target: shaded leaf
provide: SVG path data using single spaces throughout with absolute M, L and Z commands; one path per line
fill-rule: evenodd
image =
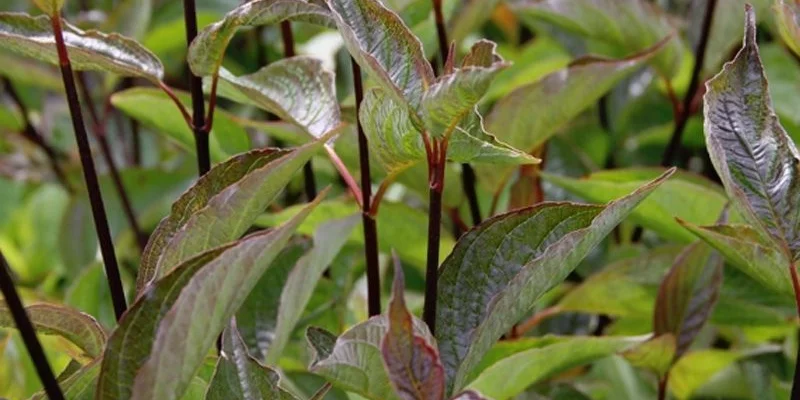
M 226 14 L 222 20 L 210 25 L 201 31 L 191 44 L 187 58 L 193 73 L 198 76 L 204 76 L 216 74 L 222 63 L 226 49 L 233 37 L 240 28 L 274 24 L 286 20 L 301 21 L 330 27 L 334 27 L 329 10 L 314 0 L 258 0 L 245 3 Z
M 140 41 L 146 34 L 151 19 L 153 7 L 153 0 L 125 0 L 114 4 L 116 5 L 109 15 L 101 30 L 118 32 L 123 35 Z
M 313 137 L 319 137 L 337 127 L 341 122 L 340 110 L 335 91 L 333 74 L 323 69 L 322 62 L 316 58 L 299 56 L 274 62 L 252 74 L 239 77 L 235 77 L 224 69 L 220 71 L 219 94 L 245 103 L 257 106 L 299 126 Z M 225 96 L 232 92 L 233 96 Z
M 34 4 L 41 10 L 50 16 L 56 16 L 60 14 L 60 11 L 64 4 L 65 0 L 33 0 Z
M 676 358 L 676 339 L 674 335 L 670 333 L 666 333 L 655 337 L 621 354 L 634 366 L 652 371 L 660 378 L 666 375 Z
M 308 343 L 313 351 L 313 355 L 312 364 L 314 364 L 329 357 L 333 351 L 336 343 L 337 337 L 333 334 L 321 328 L 311 326 L 306 331 L 306 338 Z
M 790 0 L 777 0 L 773 7 L 775 18 L 780 36 L 787 45 L 795 54 L 800 55 L 800 28 L 798 25 L 798 18 L 800 15 L 800 7 L 797 3 Z
M 451 40 L 458 44 L 469 34 L 473 32 L 489 19 L 496 6 L 501 2 L 498 0 L 467 0 L 458 2 L 456 8 L 447 25 L 447 30 Z
M 401 262 L 395 257 L 394 267 L 395 273 L 392 295 L 389 306 L 388 315 L 388 330 L 384 336 L 381 345 L 381 350 L 386 371 L 397 395 L 404 400 L 440 400 L 444 398 L 445 383 L 444 378 L 444 371 L 434 342 L 428 341 L 425 337 L 413 334 L 413 317 L 406 307 L 404 296 L 405 290 L 404 276 Z
M 494 217 L 462 236 L 452 253 L 446 258 L 440 268 L 439 289 L 436 321 L 440 352 L 449 380 L 449 388 L 458 390 L 465 385 L 467 376 L 494 342 L 525 316 L 539 297 L 566 277 L 588 253 L 595 246 L 645 198 L 675 171 L 670 170 L 656 180 L 638 189 L 629 195 L 605 206 L 582 205 L 567 203 L 547 203 Z
M 164 72 L 163 65 L 151 52 L 135 41 L 115 33 L 108 34 L 96 31 L 83 31 L 63 21 L 62 25 L 64 38 L 73 70 L 92 70 L 109 72 L 124 76 L 131 76 L 145 78 L 157 84 L 163 78 Z M 20 54 L 53 64 L 58 65 L 58 58 L 55 41 L 49 17 L 45 16 L 34 17 L 19 13 L 0 13 L 0 43 L 4 48 Z
M 747 219 L 769 235 L 791 258 L 796 259 L 800 250 L 800 219 L 796 205 L 800 200 L 800 162 L 796 147 L 779 122 L 772 108 L 766 79 L 756 43 L 755 15 L 751 7 L 747 5 L 746 12 L 744 45 L 732 62 L 726 63 L 722 72 L 706 83 L 707 90 L 704 98 L 705 132 L 709 155 L 726 189 L 736 205 Z
M 28 316 L 38 333 L 61 336 L 77 346 L 83 351 L 86 359 L 93 360 L 102 354 L 107 338 L 106 332 L 92 316 L 65 306 L 54 304 L 40 303 L 25 307 Z M 4 303 L 0 303 L 0 328 L 15 328 L 16 326 L 9 310 Z
M 64 395 L 67 400 L 94 400 L 97 382 L 100 372 L 101 360 L 98 359 L 82 367 L 67 378 L 63 380 L 59 379 L 59 383 Z M 48 396 L 43 392 L 39 392 L 28 400 L 47 400 Z
M 152 284 L 146 290 L 128 310 L 113 333 L 105 350 L 102 371 L 98 387 L 98 399 L 177 399 L 187 387 L 219 333 L 246 298 L 257 281 L 269 268 L 272 262 L 300 223 L 318 202 L 319 198 L 293 219 L 280 227 L 264 233 L 255 234 L 240 241 L 210 250 L 186 261 Z

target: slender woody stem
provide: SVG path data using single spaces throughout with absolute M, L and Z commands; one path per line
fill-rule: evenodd
M 701 74 L 712 23 L 717 0 L 707 0 L 706 7 L 699 42 L 694 54 L 695 62 L 692 72 L 690 82 L 681 107 L 676 114 L 675 126 L 669 143 L 663 155 L 661 166 L 669 166 L 672 162 L 680 146 L 682 135 L 689 117 L 689 112 L 692 100 L 699 84 Z
M 90 117 L 92 121 L 94 135 L 101 149 L 101 153 L 108 168 L 113 184 L 122 204 L 124 213 L 129 224 L 134 233 L 139 248 L 143 251 L 147 242 L 147 238 L 140 227 L 135 214 L 131 201 L 123 184 L 107 138 L 105 123 L 101 120 L 93 103 L 85 77 L 85 73 L 80 72 L 77 74 L 78 80 L 78 87 L 84 99 L 84 103 L 89 112 Z
M 429 157 L 429 215 L 425 293 L 423 319 L 427 324 L 432 334 L 435 334 L 436 307 L 438 291 L 438 280 L 439 252 L 441 232 L 442 202 L 442 196 L 444 185 L 444 170 L 446 163 L 446 155 L 447 143 L 434 139 L 432 148 L 433 152 Z
M 798 315 L 800 318 L 800 280 L 798 276 L 797 268 L 795 263 L 791 262 L 789 266 L 795 297 Z M 798 343 L 798 349 L 794 375 L 791 394 L 792 399 L 800 399 L 800 343 Z
M 365 254 L 367 269 L 368 303 L 368 316 L 380 315 L 381 311 L 379 263 L 378 256 L 378 242 L 377 229 L 375 217 L 370 214 L 371 202 L 371 181 L 368 142 L 360 121 L 357 116 L 357 125 L 360 169 L 361 175 L 362 221 L 365 243 Z M 363 83 L 359 65 L 351 58 L 356 104 L 356 115 L 358 115 L 363 98 Z
M 11 276 L 10 267 L 1 252 L 0 255 L 0 289 L 2 292 L 4 300 L 10 310 L 13 319 L 18 329 L 47 395 L 50 400 L 63 400 L 64 396 L 59 386 L 55 376 L 48 362 L 42 347 L 36 335 L 35 329 L 24 308 Z
M 659 379 L 658 386 L 658 400 L 665 400 L 667 399 L 667 395 L 668 389 L 667 389 L 669 374 L 667 373 L 663 378 Z
M 193 74 L 189 68 L 190 75 L 189 83 L 192 101 L 193 114 L 192 119 L 192 127 L 194 135 L 198 160 L 198 168 L 200 176 L 204 175 L 210 168 L 209 129 L 206 129 L 205 112 L 205 106 L 202 89 L 202 78 Z M 197 22 L 195 0 L 184 0 L 183 3 L 186 32 L 187 46 L 190 45 L 197 35 Z

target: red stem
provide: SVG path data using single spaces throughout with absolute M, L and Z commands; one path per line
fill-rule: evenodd
M 189 79 L 189 83 L 192 101 L 193 114 L 191 126 L 193 130 L 196 146 L 196 151 L 198 159 L 198 170 L 200 176 L 204 175 L 210 168 L 211 163 L 210 158 L 209 135 L 210 129 L 210 125 L 206 123 L 205 114 L 205 104 L 202 89 L 202 78 L 193 74 L 189 68 L 190 75 Z M 195 0 L 183 0 L 187 47 L 190 45 L 197 35 L 197 22 Z
M 789 266 L 795 298 L 798 314 L 800 317 L 800 281 L 795 263 L 792 261 Z M 791 398 L 796 399 L 800 398 L 800 344 L 798 344 L 796 362 L 791 394 Z

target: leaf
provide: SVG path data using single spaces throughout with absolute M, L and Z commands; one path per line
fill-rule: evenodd
M 55 304 L 40 303 L 25 307 L 28 316 L 38 333 L 60 336 L 74 344 L 83 351 L 86 359 L 90 361 L 101 355 L 106 342 L 107 336 L 105 331 L 95 319 L 91 316 L 68 307 Z M 0 328 L 15 328 L 16 326 L 9 310 L 3 301 L 0 305 Z
M 333 351 L 337 340 L 337 337 L 333 334 L 321 328 L 312 326 L 306 329 L 306 339 L 313 352 L 312 365 L 323 359 L 328 358 Z
M 695 236 L 686 231 L 675 219 L 676 217 L 698 224 L 713 224 L 728 200 L 722 188 L 702 177 L 683 171 L 678 171 L 675 176 L 656 190 L 655 195 L 645 200 L 642 205 L 632 212 L 631 219 L 636 223 L 653 230 L 666 239 L 689 243 L 696 240 Z M 624 194 L 657 176 L 664 170 L 658 169 L 633 168 L 599 171 L 581 179 L 577 179 L 549 173 L 540 174 L 545 180 L 592 202 L 606 202 Z
M 124 315 L 106 347 L 98 389 L 98 399 L 178 399 L 187 388 L 217 336 L 244 301 L 260 277 L 269 270 L 272 262 L 301 222 L 322 198 L 317 197 L 304 211 L 282 226 L 203 253 L 186 261 L 149 286 Z
M 729 263 L 769 289 L 784 296 L 793 296 L 793 290 L 785 254 L 772 243 L 767 241 L 759 232 L 752 227 L 745 225 L 728 225 L 698 226 L 682 221 L 678 221 L 688 230 L 702 239 L 721 253 Z
M 589 57 L 577 60 L 568 67 L 548 75 L 536 82 L 520 87 L 498 101 L 486 118 L 487 131 L 495 133 L 511 147 L 527 152 L 531 152 L 544 143 L 571 120 L 591 106 L 620 80 L 639 68 L 648 60 L 663 49 L 666 43 L 662 41 L 643 52 L 620 60 L 612 60 Z M 477 168 L 481 182 L 486 182 L 493 191 L 498 192 L 513 171 L 508 167 L 487 166 Z
M 732 62 L 726 63 L 721 72 L 706 84 L 707 91 L 704 97 L 705 132 L 709 155 L 729 195 L 747 220 L 768 234 L 793 260 L 797 259 L 800 248 L 800 218 L 796 205 L 800 200 L 800 177 L 798 153 L 794 144 L 780 124 L 772 108 L 766 79 L 756 43 L 755 15 L 751 7 L 747 6 L 746 12 L 744 45 Z
M 447 30 L 452 41 L 459 45 L 470 33 L 472 33 L 488 20 L 491 16 L 494 10 L 500 2 L 499 0 L 465 0 L 457 3 L 456 9 L 448 21 Z
M 321 139 L 288 152 L 281 150 L 257 150 L 235 158 L 213 168 L 179 199 L 169 216 L 159 224 L 145 250 L 147 261 L 142 278 L 138 282 L 142 284 L 158 278 L 175 266 L 204 251 L 238 238 L 249 228 L 254 220 L 277 196 L 294 175 L 319 149 L 325 139 Z
M 222 341 L 222 352 L 220 356 L 206 395 L 205 400 L 223 400 L 232 399 L 251 400 L 274 399 L 291 399 L 295 398 L 278 387 L 278 373 L 260 364 L 249 355 L 245 343 L 237 332 L 235 323 L 231 323 L 229 327 L 223 332 Z
M 224 96 L 228 93 L 234 92 L 236 99 L 244 99 L 245 103 L 257 106 L 299 126 L 313 137 L 317 138 L 334 129 L 342 122 L 335 90 L 333 73 L 323 69 L 322 62 L 316 58 L 299 56 L 274 62 L 253 74 L 237 77 L 223 69 L 220 73 L 219 94 Z
M 67 378 L 63 380 L 59 379 L 59 385 L 63 391 L 64 397 L 68 400 L 94 400 L 95 396 L 97 380 L 100 373 L 101 360 L 98 359 L 82 367 Z M 48 396 L 42 391 L 33 396 L 28 400 L 47 400 Z
M 654 311 L 654 335 L 672 334 L 675 338 L 675 359 L 679 358 L 685 353 L 708 319 L 720 294 L 723 276 L 723 258 L 704 243 L 694 243 L 686 248 L 677 258 L 661 284 Z
M 285 20 L 300 21 L 330 27 L 334 27 L 329 10 L 314 0 L 257 0 L 242 4 L 225 15 L 223 19 L 203 29 L 193 41 L 189 49 L 187 58 L 193 73 L 198 76 L 206 76 L 216 74 L 222 63 L 226 49 L 233 37 L 240 28 L 253 27 L 276 24 Z
M 495 341 L 526 315 L 539 297 L 566 277 L 588 253 L 595 246 L 645 198 L 675 171 L 670 170 L 656 180 L 638 189 L 629 195 L 605 206 L 582 205 L 567 203 L 547 203 L 494 217 L 462 236 L 452 253 L 447 257 L 440 268 L 436 326 L 440 352 L 448 377 L 449 391 L 462 388 L 468 375 Z
M 116 4 L 103 26 L 102 30 L 118 32 L 125 36 L 139 40 L 143 39 L 147 32 L 151 18 L 153 6 L 153 0 L 124 0 Z
M 795 54 L 800 55 L 800 28 L 798 25 L 798 15 L 800 11 L 796 2 L 784 0 L 776 0 L 773 9 L 779 33 L 782 39 Z
M 544 379 L 575 367 L 587 364 L 604 357 L 614 354 L 631 346 L 636 340 L 624 337 L 605 337 L 601 338 L 585 337 L 565 337 L 563 338 L 547 338 L 543 340 L 554 341 L 546 345 L 515 352 L 488 365 L 482 370 L 475 380 L 471 381 L 467 387 L 478 391 L 495 400 L 505 400 L 524 392 L 526 388 Z M 502 342 L 494 346 L 505 346 Z M 538 338 L 531 341 L 543 341 Z
M 389 329 L 389 321 L 387 317 L 382 315 L 373 317 L 366 321 L 354 326 L 344 333 L 336 340 L 335 345 L 327 357 L 317 359 L 310 365 L 309 370 L 314 373 L 321 376 L 338 388 L 355 393 L 372 400 L 397 400 L 402 399 L 395 394 L 383 364 L 381 350 L 381 342 Z M 412 325 L 413 333 L 431 343 L 435 342 L 424 322 L 416 318 L 412 318 Z M 317 344 L 318 355 L 324 354 L 328 349 Z
M 381 343 L 382 357 L 387 374 L 398 396 L 404 400 L 442 400 L 444 396 L 445 384 L 443 367 L 440 361 L 438 352 L 433 341 L 428 341 L 426 337 L 415 334 L 413 328 L 413 316 L 407 309 L 404 298 L 405 289 L 404 276 L 401 264 L 395 254 L 393 292 L 388 311 L 388 329 Z
M 661 335 L 655 336 L 647 341 L 621 354 L 634 366 L 652 371 L 660 378 L 664 377 L 668 372 L 676 359 L 676 337 L 671 333 L 666 333 Z
M 675 28 L 671 25 L 667 14 L 654 5 L 641 0 L 520 0 L 512 4 L 515 11 L 525 20 L 530 19 L 544 21 L 586 38 L 607 43 L 612 46 L 617 56 L 642 51 L 676 32 Z M 652 58 L 652 63 L 661 76 L 670 78 L 677 74 L 683 52 L 683 44 L 675 38 L 660 54 Z
M 196 152 L 192 130 L 187 125 L 181 113 L 167 95 L 160 90 L 153 88 L 137 87 L 114 93 L 110 98 L 111 104 L 132 118 L 140 122 L 147 127 L 179 144 L 182 148 L 192 154 Z M 233 155 L 250 150 L 250 141 L 246 130 L 235 120 L 233 115 L 217 108 L 214 114 L 214 121 L 210 134 L 210 154 L 213 161 L 222 161 Z M 184 105 L 190 105 L 188 93 L 175 91 Z
M 479 393 L 473 390 L 468 390 L 457 394 L 454 398 L 453 396 L 452 400 L 490 400 Z
M 272 321 L 258 318 L 258 314 L 264 311 L 268 300 L 255 289 L 237 315 L 240 330 L 248 324 L 255 337 L 271 337 L 272 339 L 262 354 L 267 365 L 276 365 L 313 293 L 314 288 L 324 272 L 344 245 L 360 219 L 357 215 L 343 219 L 330 221 L 320 226 L 314 233 L 314 247 L 294 264 L 286 276 L 286 281 L 276 283 L 274 277 L 263 277 L 256 288 L 263 288 L 270 284 L 272 293 L 278 292 L 277 310 Z M 257 313 L 251 321 L 243 318 L 245 312 Z M 273 325 L 273 329 L 257 329 L 257 325 L 266 324 Z
M 742 357 L 742 354 L 732 351 L 726 351 L 715 349 L 705 349 L 688 353 L 680 360 L 676 364 L 670 372 L 670 377 L 668 385 L 669 390 L 677 399 L 686 399 L 690 398 L 693 392 L 698 389 L 718 373 Z
M 135 41 L 115 33 L 108 34 L 96 31 L 83 31 L 63 21 L 62 25 L 64 38 L 73 69 L 103 71 L 125 76 L 141 77 L 157 84 L 163 79 L 164 73 L 163 65 L 151 52 Z M 0 44 L 4 48 L 20 54 L 56 65 L 59 64 L 55 41 L 49 17 L 45 16 L 33 17 L 27 14 L 2 12 L 0 16 Z
M 398 15 L 386 8 L 378 0 L 325 0 L 331 9 L 337 26 L 344 39 L 345 45 L 352 56 L 365 72 L 399 104 L 410 106 L 410 117 L 414 125 L 420 130 L 423 126 L 416 111 L 420 106 L 424 92 L 434 83 L 433 71 L 423 51 L 421 42 L 413 34 Z
M 49 16 L 55 16 L 59 15 L 60 11 L 64 4 L 65 0 L 33 0 L 34 4 L 42 11 L 44 12 Z

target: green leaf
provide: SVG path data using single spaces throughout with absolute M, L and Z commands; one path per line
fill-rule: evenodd
M 426 159 L 426 154 L 421 134 L 414 126 L 411 121 L 408 108 L 402 105 L 381 88 L 373 88 L 366 93 L 359 111 L 359 118 L 364 132 L 367 137 L 371 155 L 377 158 L 380 163 L 389 174 L 398 173 Z
M 340 110 L 335 90 L 333 73 L 323 69 L 322 62 L 316 58 L 299 56 L 274 62 L 255 73 L 237 78 L 222 68 L 220 73 L 219 94 L 226 97 L 245 100 L 244 102 L 273 113 L 282 119 L 298 125 L 313 137 L 319 137 L 339 126 L 341 122 Z M 233 91 L 234 96 L 225 96 Z
M 676 30 L 671 24 L 667 14 L 654 5 L 642 0 L 546 0 L 539 1 L 528 0 L 521 0 L 514 5 L 514 9 L 524 20 L 531 19 L 544 21 L 575 34 L 612 45 L 616 57 L 642 51 L 667 37 L 675 34 Z M 661 76 L 671 78 L 677 73 L 683 51 L 683 44 L 676 38 L 659 54 L 652 59 L 652 63 Z
M 549 377 L 572 368 L 593 362 L 598 359 L 614 354 L 631 346 L 636 341 L 626 337 L 605 337 L 601 338 L 587 337 L 564 337 L 547 345 L 516 352 L 489 365 L 480 373 L 476 379 L 469 383 L 468 388 L 477 390 L 487 396 L 497 400 L 503 400 L 511 398 L 523 392 L 527 387 Z M 497 346 L 504 346 L 501 341 Z
M 101 360 L 98 359 L 82 367 L 67 378 L 63 380 L 59 379 L 59 383 L 64 395 L 67 400 L 95 400 L 97 380 L 100 373 Z M 28 400 L 47 400 L 48 396 L 43 392 L 39 392 Z
M 447 31 L 451 40 L 458 44 L 470 34 L 480 27 L 491 17 L 494 10 L 500 2 L 499 0 L 466 0 L 458 2 L 454 13 L 450 18 L 447 25 Z
M 570 121 L 591 106 L 620 80 L 636 70 L 664 48 L 667 42 L 661 42 L 643 52 L 623 59 L 611 60 L 588 57 L 575 61 L 566 68 L 550 74 L 538 81 L 518 88 L 497 102 L 486 118 L 487 130 L 499 135 L 499 139 L 504 141 L 514 148 L 527 152 L 531 152 L 544 143 Z M 478 167 L 479 179 L 495 192 L 499 191 L 512 172 L 512 168 L 495 166 Z
M 163 78 L 164 72 L 162 64 L 151 52 L 135 41 L 115 33 L 108 34 L 96 31 L 84 31 L 65 22 L 62 23 L 64 38 L 73 70 L 92 70 L 109 72 L 124 76 L 142 77 L 158 84 Z M 0 43 L 2 47 L 20 54 L 53 64 L 59 64 L 55 41 L 49 17 L 45 16 L 34 17 L 19 13 L 0 13 Z
M 479 163 L 492 164 L 496 167 L 511 165 L 538 164 L 541 160 L 511 146 L 503 142 L 485 129 L 482 117 L 478 112 L 473 110 L 454 130 L 447 152 L 447 156 L 450 161 L 465 163 Z
M 102 30 L 118 32 L 125 36 L 139 40 L 143 39 L 147 32 L 152 15 L 153 5 L 153 0 L 125 0 L 114 4 L 116 5 L 108 17 L 103 26 Z
M 325 0 L 333 12 L 334 19 L 348 50 L 356 61 L 397 103 L 411 106 L 410 115 L 415 126 L 420 130 L 422 125 L 416 112 L 422 101 L 423 94 L 434 83 L 434 73 L 423 51 L 421 42 L 413 34 L 398 15 L 386 8 L 378 0 Z
M 176 142 L 184 149 L 194 154 L 195 148 L 193 133 L 186 123 L 181 113 L 167 95 L 160 90 L 153 88 L 136 87 L 112 94 L 109 101 L 118 109 L 137 121 Z M 249 136 L 243 127 L 236 121 L 234 116 L 217 107 L 214 116 L 214 122 L 210 134 L 210 153 L 213 161 L 222 161 L 233 155 L 250 150 Z M 190 105 L 188 92 L 176 92 L 184 105 Z
M 321 360 L 329 357 L 333 351 L 337 340 L 337 337 L 333 334 L 321 328 L 310 326 L 306 331 L 306 339 L 313 352 L 313 356 L 312 363 L 316 363 Z
M 278 387 L 279 376 L 276 372 L 260 364 L 249 355 L 245 343 L 237 332 L 235 323 L 231 323 L 229 327 L 223 332 L 222 341 L 222 352 L 220 356 L 206 395 L 205 400 L 216 400 L 239 399 L 244 400 L 281 399 L 294 399 L 294 397 Z
M 244 301 L 261 276 L 268 271 L 272 262 L 301 222 L 322 198 L 317 198 L 304 211 L 282 226 L 203 253 L 182 263 L 165 276 L 151 284 L 124 315 L 106 347 L 98 389 L 98 399 L 178 399 L 187 388 L 217 336 Z
M 407 309 L 404 297 L 405 291 L 404 274 L 399 259 L 395 257 L 394 268 L 395 272 L 392 295 L 389 306 L 388 315 L 388 329 L 382 340 L 381 349 L 384 366 L 397 395 L 404 400 L 443 400 L 445 388 L 444 372 L 435 343 L 420 335 L 414 333 L 412 314 Z
M 788 267 L 789 263 L 784 253 L 772 243 L 768 241 L 755 229 L 746 225 L 727 225 L 699 226 L 685 222 L 679 221 L 691 232 L 705 241 L 721 253 L 730 264 L 766 287 L 785 296 L 790 296 L 794 294 Z
M 8 77 L 13 82 L 17 84 L 23 84 L 45 89 L 61 93 L 65 90 L 63 84 L 58 68 L 53 65 L 42 63 L 36 60 L 5 50 L 0 50 L 0 63 L 5 67 L 0 70 L 0 75 Z
M 354 326 L 344 333 L 336 340 L 335 345 L 327 357 L 317 359 L 310 365 L 309 370 L 314 373 L 321 376 L 338 388 L 355 393 L 372 400 L 400 400 L 393 389 L 383 364 L 381 349 L 381 342 L 389 329 L 389 320 L 385 315 L 373 317 L 366 321 Z M 412 318 L 414 334 L 423 338 L 430 343 L 435 342 L 424 322 L 416 318 Z M 320 356 L 326 352 L 327 340 L 314 346 Z
M 676 364 L 670 371 L 670 377 L 668 385 L 669 390 L 677 399 L 687 399 L 691 397 L 693 392 L 698 389 L 715 375 L 733 363 L 743 355 L 733 351 L 726 351 L 714 349 L 705 349 L 688 353 L 682 358 Z
M 255 219 L 278 195 L 298 170 L 320 149 L 325 138 L 287 152 L 282 150 L 257 150 L 232 159 L 214 168 L 204 176 L 178 200 L 169 217 L 162 221 L 145 249 L 148 261 L 143 278 L 137 281 L 142 284 L 158 278 L 175 266 L 204 251 L 238 238 L 247 231 Z
M 795 54 L 800 55 L 800 28 L 798 25 L 798 17 L 800 14 L 800 7 L 796 2 L 784 0 L 777 0 L 773 8 L 778 29 L 781 37 L 786 44 Z
M 654 196 L 647 198 L 631 215 L 631 219 L 636 223 L 653 230 L 666 239 L 689 243 L 697 239 L 687 231 L 675 220 L 675 217 L 697 224 L 712 224 L 720 214 L 728 200 L 722 188 L 700 176 L 679 170 L 673 178 L 657 189 Z M 657 176 L 663 170 L 638 168 L 600 171 L 581 179 L 577 179 L 548 173 L 541 173 L 544 179 L 572 193 L 591 201 L 600 203 L 609 201 L 624 194 Z
M 220 21 L 210 25 L 201 31 L 191 44 L 187 58 L 193 73 L 198 76 L 216 75 L 222 63 L 226 49 L 233 37 L 240 28 L 253 27 L 278 23 L 285 20 L 301 21 L 330 27 L 334 27 L 329 10 L 314 0 L 257 0 L 243 4 L 231 11 Z
M 454 250 L 445 260 L 440 268 L 436 326 L 441 356 L 449 378 L 448 384 L 451 390 L 462 388 L 468 375 L 495 341 L 526 315 L 539 297 L 564 279 L 591 250 L 645 198 L 675 171 L 670 170 L 656 180 L 638 189 L 629 195 L 604 206 L 581 205 L 568 203 L 547 203 L 515 211 L 490 219 L 461 237 Z
M 675 359 L 679 358 L 685 353 L 708 319 L 719 296 L 723 277 L 723 258 L 704 243 L 694 243 L 686 248 L 677 258 L 661 284 L 654 311 L 654 335 L 672 334 L 675 338 Z
M 800 161 L 796 147 L 779 122 L 772 108 L 768 87 L 756 42 L 755 16 L 751 7 L 747 6 L 746 11 L 744 45 L 732 62 L 726 64 L 722 72 L 706 83 L 707 90 L 704 98 L 705 132 L 709 155 L 729 195 L 742 213 L 750 222 L 765 232 L 794 260 L 800 255 L 800 216 L 797 211 L 797 205 L 800 200 Z
M 451 399 L 454 400 L 491 400 L 479 393 L 473 390 L 468 390 L 458 394 Z
M 60 336 L 74 344 L 83 351 L 86 360 L 93 360 L 102 354 L 107 338 L 106 332 L 92 316 L 67 307 L 55 304 L 40 303 L 26 307 L 27 314 L 37 331 L 44 334 Z M 0 328 L 15 328 L 16 326 L 9 310 L 4 303 L 0 303 Z
M 676 359 L 676 338 L 671 332 L 654 337 L 639 345 L 622 353 L 623 356 L 634 366 L 652 371 L 660 378 L 664 377 L 668 372 Z
M 60 11 L 63 7 L 65 0 L 33 0 L 34 4 L 41 10 L 49 16 L 58 16 L 60 13 Z

